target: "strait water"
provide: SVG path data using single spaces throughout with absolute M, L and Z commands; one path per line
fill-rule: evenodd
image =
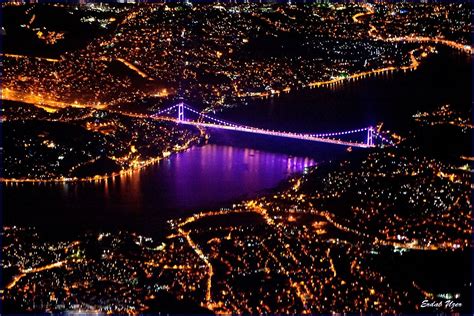
M 81 231 L 101 229 L 105 230 L 126 229 L 152 235 L 160 234 L 166 226 L 167 219 L 192 213 L 198 210 L 218 208 L 239 200 L 266 193 L 280 184 L 292 174 L 302 172 L 304 168 L 324 160 L 337 159 L 347 154 L 343 147 L 272 138 L 265 136 L 246 135 L 227 131 L 211 131 L 211 144 L 189 149 L 155 165 L 129 175 L 97 183 L 2 185 L 3 197 L 3 224 L 8 225 L 33 225 L 52 237 L 74 234 Z M 273 99 L 254 101 L 243 108 L 233 109 L 216 115 L 231 121 L 259 127 L 306 132 L 333 131 L 363 127 L 384 121 L 385 127 L 406 134 L 410 116 L 420 110 L 427 110 L 449 103 L 461 108 L 469 108 L 471 104 L 471 66 L 470 57 L 440 48 L 440 53 L 428 59 L 417 71 L 376 77 L 340 85 L 332 89 L 301 90 Z

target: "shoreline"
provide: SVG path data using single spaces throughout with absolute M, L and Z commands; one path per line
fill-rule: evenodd
M 172 155 L 186 150 L 197 144 L 204 136 L 203 130 L 199 130 L 201 131 L 201 136 L 194 137 L 188 140 L 186 144 L 182 146 L 178 149 L 171 152 L 163 152 L 161 157 L 156 157 L 143 161 L 137 166 L 133 167 L 109 174 L 101 175 L 97 175 L 88 177 L 80 178 L 74 177 L 72 178 L 66 177 L 47 179 L 37 179 L 25 178 L 21 179 L 9 178 L 0 178 L 0 183 L 3 184 L 34 183 L 64 183 L 95 182 L 100 181 L 107 180 L 118 177 L 129 175 L 146 167 L 150 166 L 170 157 Z
M 143 161 L 137 166 L 132 166 L 130 168 L 104 175 L 98 175 L 80 178 L 74 177 L 65 177 L 46 179 L 40 179 L 24 178 L 20 179 L 12 178 L 0 178 L 0 183 L 5 184 L 32 183 L 67 183 L 90 182 L 95 182 L 132 174 L 133 172 L 138 171 L 144 168 L 152 165 L 168 157 L 173 154 L 187 150 L 206 137 L 205 129 L 201 127 L 197 127 L 200 131 L 200 136 L 192 138 L 184 145 L 180 148 L 169 153 L 164 152 L 161 156 L 156 157 Z M 369 72 L 356 73 L 345 77 L 340 77 L 327 81 L 315 82 L 302 86 L 303 89 L 308 88 L 313 89 L 315 88 L 326 87 L 367 78 L 373 75 L 392 73 L 398 71 L 415 71 L 423 62 L 415 57 L 414 53 L 423 48 L 419 47 L 409 51 L 411 65 L 395 67 L 386 67 L 373 70 Z M 141 118 L 150 118 L 149 116 L 140 114 L 123 112 L 110 109 L 105 110 L 127 116 Z M 281 93 L 263 96 L 248 96 L 243 98 L 248 98 L 261 99 L 280 95 Z M 45 105 L 24 102 L 30 105 L 44 109 Z M 431 55 L 429 54 L 420 54 L 419 57 L 423 59 Z M 446 48 L 459 51 L 450 46 Z M 20 100 L 12 100 L 8 99 L 6 100 L 25 102 Z M 0 99 L 4 99 L 4 94 L 2 94 Z M 290 93 L 290 90 L 284 92 Z M 72 106 L 75 107 L 82 107 L 80 106 Z
M 55 112 L 61 109 L 69 107 L 84 108 L 108 109 L 108 105 L 98 102 L 91 104 L 73 103 L 44 98 L 40 95 L 25 94 L 7 87 L 0 93 L 0 100 L 4 100 L 27 103 L 43 109 L 49 112 Z M 375 75 L 391 73 L 400 71 L 415 70 L 420 66 L 421 62 L 413 56 L 414 52 L 423 48 L 423 45 L 408 52 L 408 55 L 411 61 L 409 65 L 388 66 L 369 70 L 356 72 L 344 77 L 336 77 L 332 79 L 315 81 L 295 86 L 293 90 L 320 87 L 328 87 L 337 84 L 368 77 Z M 408 37 L 410 36 L 400 37 L 383 38 L 376 36 L 375 41 L 397 42 L 439 45 L 470 55 L 473 51 L 471 46 L 462 44 L 457 42 L 435 37 Z M 290 93 L 292 88 L 288 86 L 280 90 L 263 91 L 257 92 L 237 93 L 236 97 L 244 100 L 248 98 L 264 99 L 270 97 L 278 96 L 283 93 Z M 40 58 L 33 56 L 20 56 L 23 58 Z M 11 54 L 3 54 L 8 57 L 17 56 Z M 421 55 L 422 58 L 428 57 Z M 54 62 L 60 62 L 59 59 Z

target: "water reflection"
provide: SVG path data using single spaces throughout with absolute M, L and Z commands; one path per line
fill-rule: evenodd
M 145 169 L 103 182 L 71 184 L 11 184 L 4 187 L 4 223 L 34 225 L 52 233 L 81 231 L 85 228 L 118 229 L 122 228 L 152 234 L 166 226 L 165 220 L 201 209 L 220 207 L 223 203 L 259 193 L 275 186 L 293 172 L 301 172 L 305 167 L 316 163 L 311 159 L 297 157 L 308 155 L 317 157 L 318 161 L 338 159 L 345 153 L 345 148 L 322 144 L 317 146 L 308 142 L 294 142 L 281 139 L 215 130 L 212 134 L 212 141 L 226 145 L 221 146 L 213 145 L 193 148 Z M 461 108 L 471 108 L 471 60 L 466 56 L 440 49 L 440 54 L 431 57 L 414 72 L 390 74 L 386 76 L 355 81 L 329 89 L 302 90 L 274 99 L 259 101 L 221 114 L 223 119 L 252 126 L 298 132 L 318 132 L 349 129 L 376 124 L 381 121 L 385 123 L 384 128 L 406 133 L 410 127 L 410 117 L 417 111 L 427 111 L 448 103 Z M 288 157 L 287 153 L 293 153 L 296 157 Z M 261 151 L 244 147 L 259 148 Z M 269 153 L 277 151 L 286 154 Z
M 85 228 L 98 229 L 107 229 L 122 228 L 146 232 L 151 234 L 163 228 L 167 219 L 205 208 L 216 208 L 227 202 L 255 195 L 276 186 L 291 174 L 301 172 L 307 167 L 316 164 L 313 159 L 302 157 L 294 157 L 246 148 L 210 144 L 200 147 L 195 147 L 164 160 L 153 166 L 114 178 L 90 183 L 46 184 L 28 184 L 5 186 L 5 224 L 31 224 L 48 231 L 54 229 L 55 234 L 63 230 L 67 233 Z M 26 195 L 28 204 L 23 203 Z

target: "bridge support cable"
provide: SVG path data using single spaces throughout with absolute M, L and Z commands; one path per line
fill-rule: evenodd
M 266 135 L 314 141 L 351 146 L 361 147 L 366 148 L 375 147 L 374 137 L 378 139 L 384 144 L 396 145 L 393 142 L 375 131 L 373 127 L 368 127 L 344 131 L 328 133 L 309 134 L 290 132 L 284 132 L 254 127 L 243 125 L 239 125 L 216 118 L 194 109 L 182 102 L 181 102 L 154 114 L 157 116 L 166 113 L 168 114 L 177 108 L 178 119 L 172 119 L 178 123 L 203 127 L 216 128 Z M 366 140 L 362 142 L 346 141 L 334 138 L 334 137 L 354 134 L 366 132 Z M 199 117 L 198 121 L 194 121 L 185 118 L 185 110 L 195 114 Z
M 373 136 L 374 136 L 382 141 L 382 143 L 384 143 L 388 144 L 392 146 L 395 146 L 395 143 L 392 141 L 384 137 L 380 134 L 374 131 L 373 132 Z
M 179 104 L 176 104 L 160 111 L 155 113 L 154 115 L 157 116 L 162 115 L 160 114 L 168 113 L 172 110 L 173 110 L 178 107 Z
M 310 134 L 310 136 L 317 137 L 329 137 L 347 135 L 361 132 L 366 131 L 370 128 L 368 127 L 366 128 L 362 128 L 353 130 L 337 132 L 327 133 L 314 134 Z
M 236 124 L 227 122 L 219 119 L 214 118 L 201 112 L 199 112 L 185 105 L 184 107 L 188 110 L 202 117 L 206 118 L 215 122 L 221 124 L 232 127 L 243 127 L 250 128 L 252 127 L 240 125 L 242 126 L 240 126 Z
M 356 142 L 344 141 L 336 139 L 328 138 L 321 138 L 313 137 L 307 134 L 299 134 L 282 132 L 278 132 L 272 131 L 253 128 L 235 127 L 228 126 L 209 123 L 198 122 L 188 121 L 178 122 L 184 124 L 202 127 L 215 128 L 256 134 L 283 137 L 287 138 L 305 140 L 342 145 L 347 146 L 351 146 L 365 148 L 372 147 L 374 146 L 369 146 L 364 142 Z
M 370 128 L 368 127 L 364 128 L 363 128 L 346 131 L 337 132 L 329 133 L 311 134 L 297 133 L 288 132 L 288 134 L 304 136 L 306 135 L 312 137 L 319 138 L 324 137 L 341 136 L 366 131 Z M 217 123 L 223 124 L 228 126 L 235 127 L 251 129 L 255 129 L 269 131 L 264 129 L 251 127 L 251 126 L 242 125 L 238 125 L 233 123 L 231 123 L 218 119 L 212 117 L 203 113 L 197 111 L 185 105 L 185 108 L 190 111 L 194 113 L 202 116 Z

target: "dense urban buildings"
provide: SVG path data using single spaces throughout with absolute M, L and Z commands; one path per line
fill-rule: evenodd
M 271 2 L 226 2 L 84 3 L 68 2 L 44 3 L 2 2 L 2 148 L 1 188 L 5 200 L 3 209 L 1 301 L 4 314 L 33 313 L 90 312 L 128 314 L 147 313 L 384 313 L 472 313 L 472 113 L 470 109 L 471 4 L 467 2 Z

